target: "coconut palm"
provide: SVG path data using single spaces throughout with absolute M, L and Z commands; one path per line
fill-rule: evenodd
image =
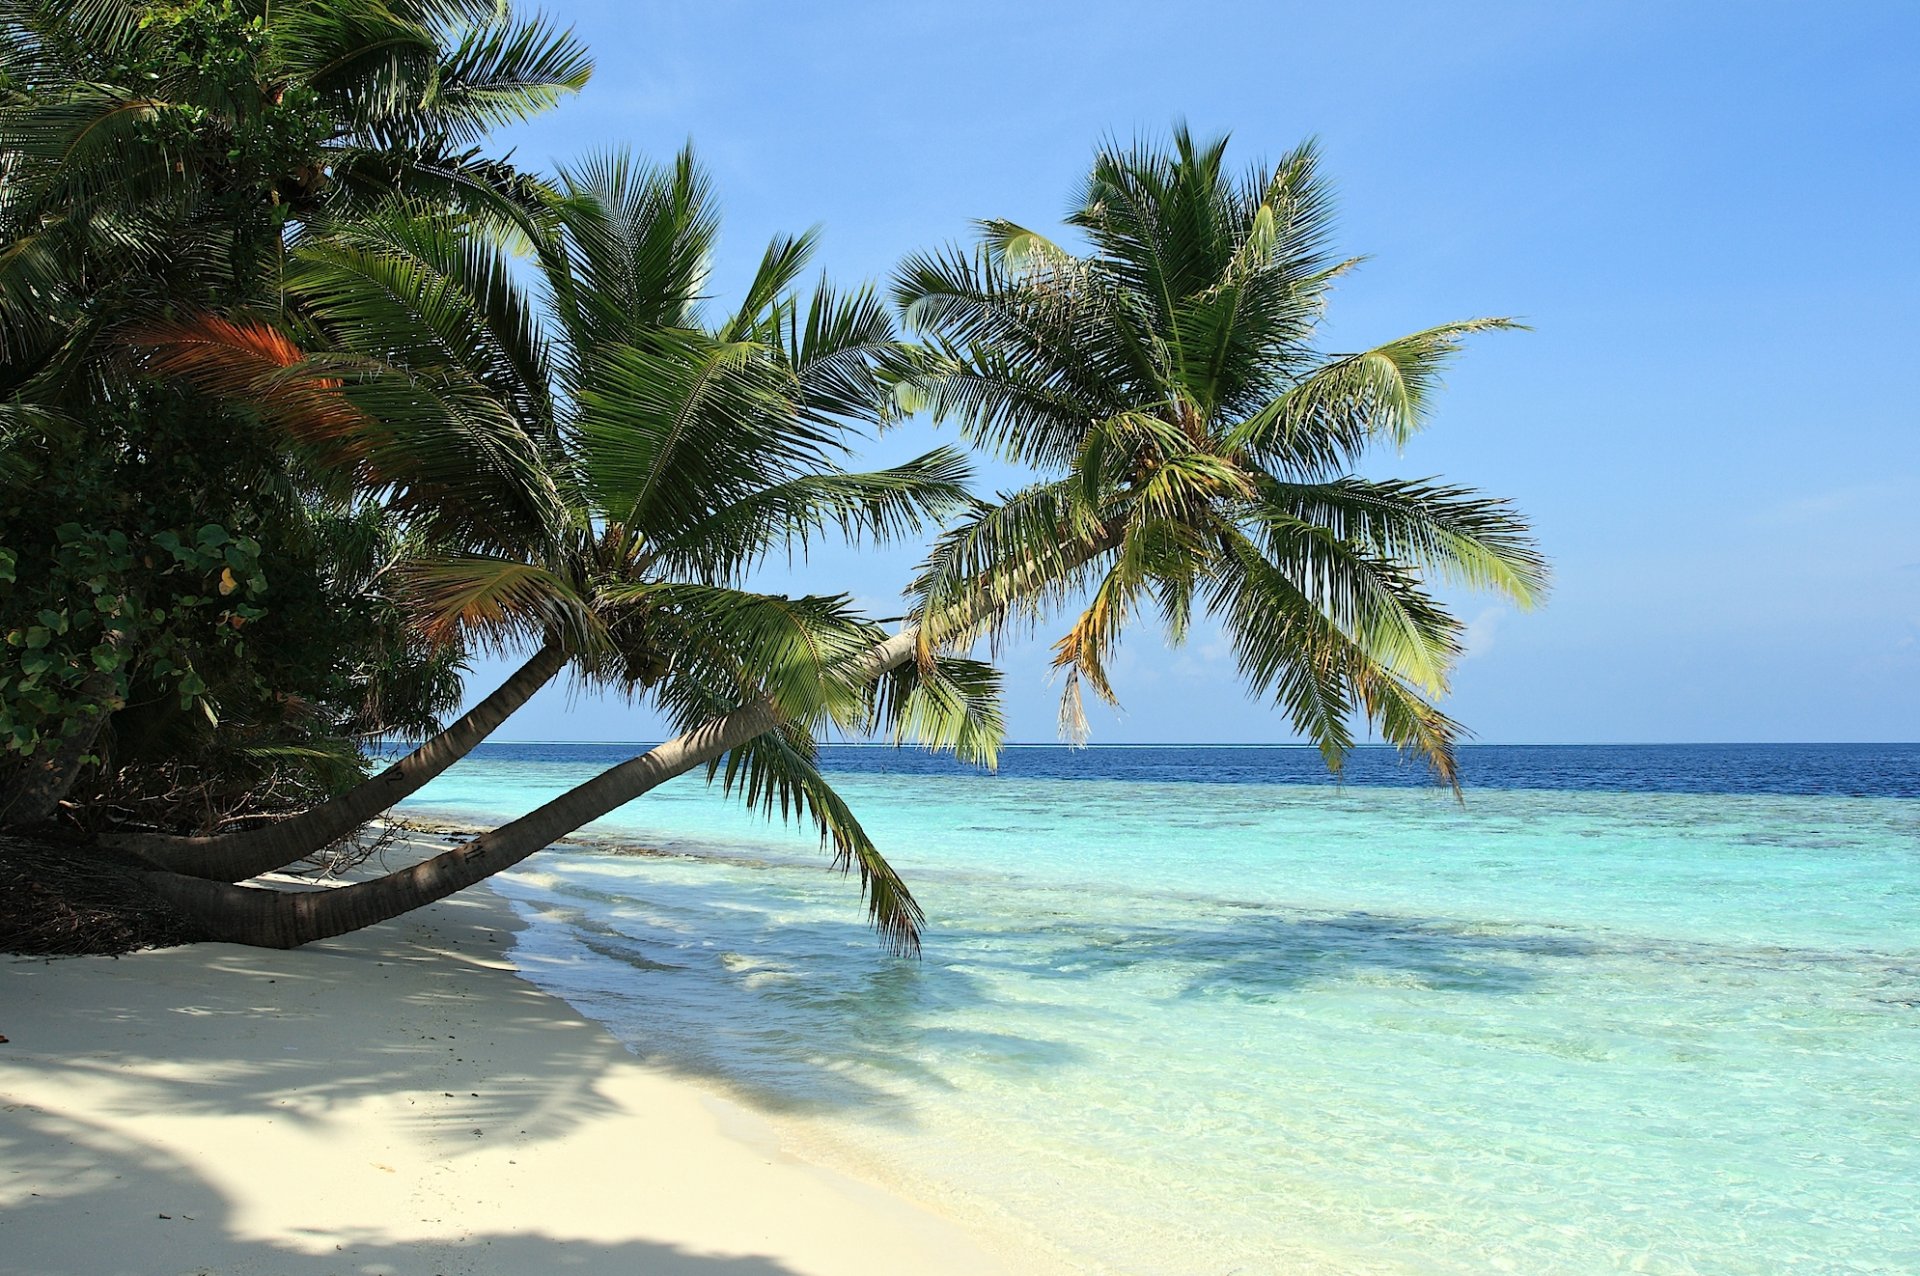
M 288 265 L 288 296 L 310 354 L 266 321 L 208 317 L 149 329 L 150 367 L 252 408 L 426 530 L 442 551 L 397 564 L 427 634 L 540 650 L 472 715 L 365 785 L 296 819 L 222 838 L 139 842 L 149 858 L 209 881 L 168 887 L 227 938 L 286 943 L 285 915 L 343 929 L 423 903 L 404 874 L 350 888 L 329 908 L 256 890 L 208 894 L 208 887 L 277 867 L 354 828 L 439 773 L 565 664 L 586 680 L 650 699 L 688 727 L 744 700 L 776 705 L 780 728 L 727 760 L 724 784 L 760 806 L 812 813 L 843 864 L 859 867 L 876 921 L 895 943 L 911 943 L 918 914 L 909 895 L 812 764 L 813 733 L 827 725 L 864 730 L 877 710 L 869 682 L 849 672 L 883 637 L 837 598 L 775 596 L 745 589 L 743 579 L 770 549 L 801 547 L 823 529 L 884 537 L 963 509 L 965 463 L 947 448 L 877 473 L 841 469 L 850 427 L 875 420 L 887 397 L 874 368 L 898 350 L 887 309 L 869 291 L 792 293 L 813 248 L 808 236 L 771 244 L 736 310 L 709 318 L 701 296 L 718 220 L 706 180 L 688 154 L 657 170 L 612 155 L 560 174 L 552 228 L 531 268 L 538 298 L 516 287 L 505 254 L 458 222 L 395 207 L 300 245 Z M 950 692 L 970 671 L 950 664 L 885 702 L 904 721 L 929 719 L 928 695 Z
M 1357 353 L 1322 354 L 1314 335 L 1332 283 L 1355 263 L 1330 254 L 1331 196 L 1311 144 L 1240 175 L 1225 166 L 1226 139 L 1200 143 L 1181 127 L 1170 151 L 1147 144 L 1103 148 L 1066 221 L 1088 244 L 1081 255 L 1010 221 L 983 222 L 978 246 L 915 256 L 899 269 L 894 298 L 933 351 L 902 387 L 978 445 L 1042 475 L 944 536 L 917 585 L 921 650 L 1040 616 L 1071 599 L 1080 611 L 1053 648 L 1063 678 L 1062 731 L 1084 739 L 1083 687 L 1114 703 L 1108 662 L 1127 625 L 1152 608 L 1178 644 L 1200 611 L 1219 619 L 1250 691 L 1273 700 L 1337 770 L 1362 719 L 1455 784 L 1457 726 L 1435 704 L 1459 655 L 1460 622 L 1429 592 L 1430 581 L 1497 592 L 1524 608 L 1542 596 L 1547 572 L 1524 522 L 1507 504 L 1437 480 L 1374 480 L 1355 472 L 1371 447 L 1402 444 L 1425 423 L 1441 369 L 1469 334 L 1514 326 L 1502 318 L 1437 325 Z
M 917 584 L 912 624 L 854 655 L 843 678 L 873 687 L 876 726 L 902 739 L 914 726 L 976 758 L 991 759 L 998 728 L 990 671 L 947 653 L 1092 591 L 1055 653 L 1070 680 L 1065 725 L 1078 730 L 1077 682 L 1110 694 L 1105 658 L 1143 601 L 1158 607 L 1178 639 L 1200 605 L 1221 616 L 1251 688 L 1274 697 L 1335 766 L 1350 748 L 1357 714 L 1454 783 L 1456 726 L 1432 704 L 1458 651 L 1458 624 L 1423 586 L 1430 577 L 1497 591 L 1524 607 L 1541 597 L 1547 573 L 1523 521 L 1505 504 L 1438 481 L 1369 480 L 1351 472 L 1371 446 L 1402 442 L 1426 422 L 1441 369 L 1470 333 L 1512 326 L 1499 319 L 1443 325 L 1357 353 L 1320 354 L 1312 338 L 1330 283 L 1352 264 L 1328 256 L 1329 195 L 1311 146 L 1237 181 L 1223 169 L 1224 142 L 1198 145 L 1182 129 L 1170 153 L 1148 146 L 1103 149 L 1068 221 L 1091 242 L 1083 257 L 1008 222 L 985 222 L 979 247 L 920 256 L 902 266 L 894 295 L 933 350 L 901 368 L 900 396 L 958 422 L 968 438 L 1055 476 L 977 508 L 938 541 Z M 502 826 L 405 871 L 407 900 L 425 902 L 474 883 L 679 775 L 738 755 L 788 730 L 780 703 L 745 683 L 712 698 L 710 717 L 681 714 L 689 729 Z M 186 888 L 209 907 L 252 910 L 259 933 L 293 945 L 389 916 L 390 889 L 353 885 L 314 901 L 198 882 Z
M 1458 653 L 1459 623 L 1424 587 L 1428 579 L 1497 592 L 1525 607 L 1543 596 L 1547 572 L 1524 521 L 1508 504 L 1441 481 L 1371 480 L 1352 472 L 1372 447 L 1401 444 L 1426 424 L 1443 369 L 1471 333 L 1514 327 L 1502 318 L 1453 322 L 1354 353 L 1322 354 L 1313 339 L 1332 282 L 1356 263 L 1329 255 L 1331 194 L 1310 144 L 1237 180 L 1224 168 L 1225 141 L 1199 145 L 1181 128 L 1170 151 L 1149 145 L 1102 148 L 1067 220 L 1091 245 L 1082 257 L 1008 221 L 985 221 L 978 246 L 913 257 L 898 271 L 894 299 L 930 348 L 899 370 L 899 399 L 958 423 L 968 440 L 1055 476 L 985 503 L 938 540 L 915 587 L 911 623 L 861 659 L 862 675 L 881 682 L 1092 592 L 1054 652 L 1068 679 L 1062 725 L 1080 732 L 1079 684 L 1111 694 L 1105 660 L 1143 602 L 1158 607 L 1177 641 L 1202 605 L 1221 618 L 1250 687 L 1276 700 L 1335 767 L 1353 744 L 1353 717 L 1369 718 L 1387 740 L 1427 760 L 1440 780 L 1457 784 L 1456 725 L 1433 704 Z M 769 705 L 750 702 L 488 835 L 559 837 L 766 729 L 776 718 Z

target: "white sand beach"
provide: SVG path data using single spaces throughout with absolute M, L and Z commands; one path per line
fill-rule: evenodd
M 1045 1263 L 993 1253 L 952 1222 L 883 1190 L 794 1158 L 758 1115 L 683 1078 L 639 1063 L 599 1027 L 516 977 L 505 957 L 517 919 L 500 898 L 480 889 L 370 931 L 286 953 L 207 944 L 107 959 L 7 960 L 0 978 L 0 1176 L 0 1268 L 17 1276 L 154 1276 L 163 1273 L 519 1276 L 524 1273 L 659 1273 L 665 1276 L 860 1276 L 865 1273 L 990 1273 L 1039 1270 Z

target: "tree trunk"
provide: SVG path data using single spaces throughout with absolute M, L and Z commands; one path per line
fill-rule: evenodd
M 411 867 L 370 880 L 325 890 L 282 892 L 163 872 L 147 874 L 151 885 L 216 939 L 262 947 L 289 948 L 378 924 L 437 901 L 515 865 L 559 839 L 671 779 L 703 766 L 780 724 L 772 702 L 762 699 L 718 718 L 604 772 L 513 821 Z M 878 644 L 867 657 L 866 678 L 875 679 L 913 658 L 918 648 L 919 627 L 910 627 Z M 1118 543 L 1121 530 L 1112 527 L 1079 547 L 1068 567 L 1084 563 Z
M 455 893 L 516 864 L 560 838 L 672 778 L 704 765 L 778 725 L 778 717 L 769 703 L 760 701 L 717 719 L 600 774 L 520 818 L 411 867 L 371 880 L 325 890 L 293 892 L 240 886 L 162 871 L 146 875 L 155 891 L 181 909 L 213 939 L 262 947 L 290 948 L 386 921 Z M 910 643 L 903 648 L 900 661 L 912 653 Z
M 109 701 L 115 686 L 114 674 L 95 671 L 80 684 L 79 693 L 89 701 L 84 722 L 62 739 L 46 756 L 30 759 L 0 802 L 0 827 L 26 828 L 51 821 L 58 812 L 60 802 L 67 796 L 112 710 Z
M 213 836 L 193 837 L 140 834 L 112 838 L 113 844 L 135 852 L 165 870 L 218 882 L 235 882 L 289 865 L 350 834 L 419 789 L 460 760 L 561 671 L 567 658 L 557 643 L 549 642 L 474 708 L 388 768 L 346 792 L 299 814 L 261 826 Z

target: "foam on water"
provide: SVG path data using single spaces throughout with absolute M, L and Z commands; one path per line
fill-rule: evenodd
M 864 753 L 841 755 L 836 781 L 921 899 L 933 921 L 923 962 L 892 961 L 878 952 L 847 883 L 823 871 L 808 838 L 748 818 L 693 780 L 678 781 L 595 828 L 605 847 L 546 851 L 503 885 L 531 922 L 514 955 L 523 970 L 662 1064 L 725 1080 L 831 1150 L 947 1203 L 1037 1229 L 1090 1265 L 1139 1273 L 1890 1272 L 1920 1269 L 1920 801 L 1834 793 L 1905 791 L 1920 752 L 1893 750 L 1844 763 L 1768 755 L 1787 775 L 1845 774 L 1826 788 L 1732 784 L 1737 792 L 1477 787 L 1465 806 L 1419 788 L 1262 782 L 1257 764 L 1194 760 L 1178 782 L 1136 760 L 1046 759 L 989 779 Z M 478 820 L 523 809 L 610 761 L 604 751 L 499 747 L 422 792 L 416 810 Z M 1755 771 L 1722 754 L 1625 768 L 1634 774 Z

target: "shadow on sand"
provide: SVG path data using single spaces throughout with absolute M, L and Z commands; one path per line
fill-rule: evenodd
M 375 1276 L 467 1273 L 640 1273 L 664 1276 L 784 1276 L 794 1269 L 766 1255 L 701 1253 L 654 1241 L 596 1242 L 527 1230 L 473 1231 L 435 1223 L 445 1191 L 463 1177 L 398 1176 L 369 1190 L 401 1197 L 420 1224 L 394 1232 L 329 1225 L 288 1228 L 310 1198 L 316 1220 L 341 1216 L 322 1205 L 342 1187 L 319 1175 L 290 1178 L 301 1185 L 296 1201 L 276 1204 L 277 1227 L 196 1167 L 177 1130 L 214 1130 L 230 1163 L 269 1122 L 288 1122 L 326 1133 L 358 1101 L 418 1093 L 417 1103 L 394 1116 L 395 1142 L 432 1149 L 435 1169 L 505 1141 L 532 1148 L 614 1113 L 596 1085 L 619 1054 L 564 1007 L 484 961 L 511 943 L 499 904 L 453 899 L 417 920 L 286 954 L 210 945 L 141 953 L 127 959 L 14 960 L 1 969 L 0 1019 L 11 1041 L 0 1056 L 0 1270 L 14 1276 L 155 1276 L 159 1273 Z M 177 1128 L 169 1145 L 144 1141 L 153 1117 L 224 1117 L 220 1123 Z M 475 998 L 486 998 L 489 1014 L 471 1015 Z M 511 1200 L 512 1188 L 497 1183 L 487 1189 Z
M 218 1191 L 184 1162 L 162 1150 L 133 1144 L 105 1126 L 12 1107 L 6 1122 L 69 1149 L 50 1166 L 43 1158 L 29 1168 L 36 1174 L 52 1173 L 64 1180 L 64 1190 L 8 1193 L 10 1206 L 0 1216 L 0 1267 L 11 1276 L 325 1276 L 450 1276 L 457 1272 L 661 1276 L 794 1276 L 795 1269 L 769 1257 L 701 1254 L 663 1243 L 631 1240 L 614 1244 L 537 1234 L 476 1232 L 451 1239 L 403 1241 L 368 1230 L 317 1229 L 302 1243 L 252 1236 Z M 0 1137 L 0 1156 L 17 1166 L 12 1137 Z

